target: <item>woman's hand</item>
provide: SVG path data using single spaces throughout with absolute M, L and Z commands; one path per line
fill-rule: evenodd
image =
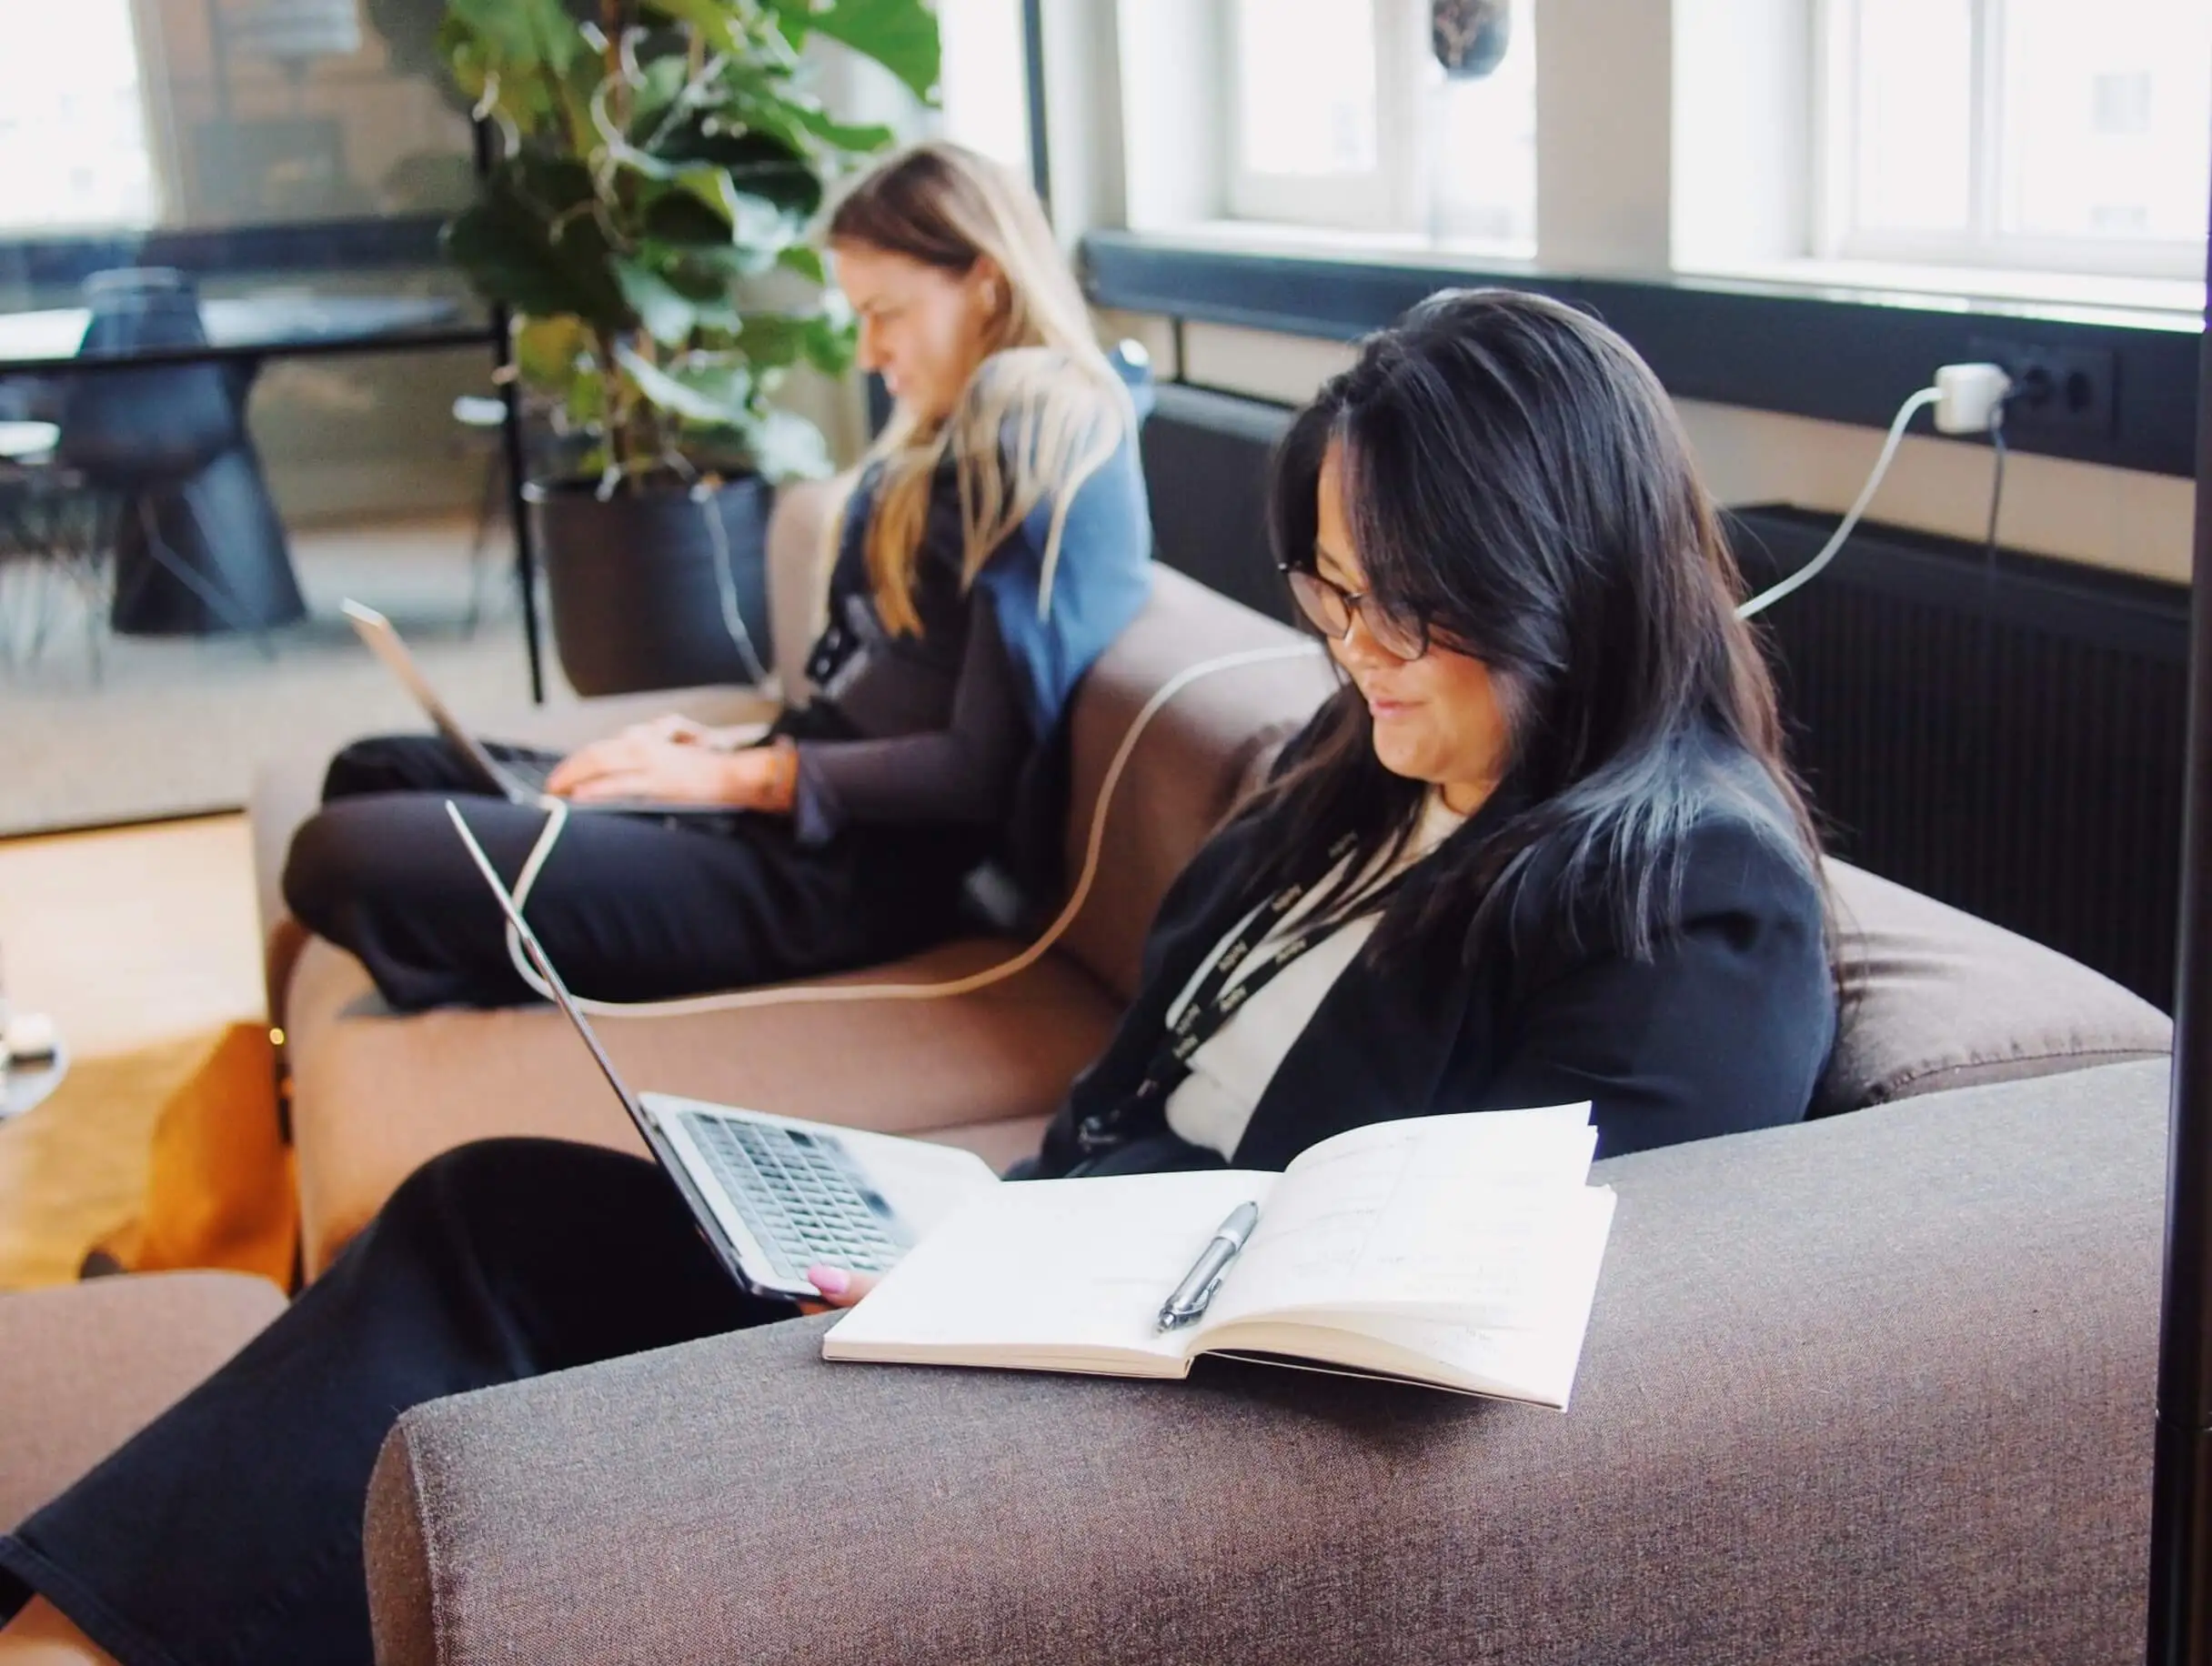
M 588 745 L 563 759 L 548 778 L 548 790 L 580 803 L 638 800 L 725 806 L 734 809 L 788 811 L 796 763 L 785 747 L 756 748 L 732 753 L 717 751 L 702 742 L 710 732 L 683 718 L 665 718 Z
M 856 1306 L 877 1284 L 880 1275 L 856 1272 L 816 1264 L 806 1269 L 806 1277 L 822 1294 L 821 1301 L 800 1300 L 799 1304 L 802 1311 L 811 1314 Z
M 764 739 L 770 727 L 766 721 L 756 720 L 719 727 L 709 726 L 683 715 L 671 713 L 623 730 L 625 736 L 663 739 L 680 745 L 692 745 L 727 753 L 755 746 Z

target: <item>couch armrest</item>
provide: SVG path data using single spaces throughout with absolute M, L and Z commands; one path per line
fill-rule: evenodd
M 386 1446 L 369 1499 L 367 1571 L 382 1661 L 1072 1661 L 1301 1658 L 1528 1661 L 2120 1659 L 2140 1651 L 2164 1161 L 2165 1069 L 2141 1063 L 1924 1098 L 1812 1124 L 1638 1155 L 1604 1166 L 1622 1201 L 1573 1411 L 1566 1414 L 1258 1367 L 1207 1364 L 1185 1385 L 824 1364 L 816 1355 L 824 1320 L 797 1322 L 427 1405 L 405 1416 Z

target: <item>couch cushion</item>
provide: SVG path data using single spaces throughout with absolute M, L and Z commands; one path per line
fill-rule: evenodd
M 1225 670 L 1193 682 L 1156 714 L 1131 754 L 1108 814 L 1099 878 L 1063 946 L 1123 1000 L 1134 993 L 1141 943 L 1166 888 L 1223 818 L 1261 758 L 1309 717 L 1334 684 L 1325 658 L 1316 648 L 1309 657 Z M 1210 658 L 1251 649 L 1310 646 L 1310 639 L 1167 568 L 1155 567 L 1153 594 L 1146 608 L 1090 670 L 1078 695 L 1071 721 L 1071 793 L 1066 842 L 1069 883 L 1079 878 L 1103 777 L 1141 708 L 1171 677 Z
M 136 1275 L 0 1296 L 0 1531 L 6 1531 L 65 1489 L 222 1364 L 283 1308 L 284 1296 L 267 1280 L 227 1271 Z
M 1815 1096 L 1814 1116 L 1832 1114 L 1913 1095 L 2164 1055 L 2172 1049 L 2172 1025 L 2165 1014 L 2109 979 L 2054 950 L 1843 862 L 1827 864 L 1836 917 L 1842 1011 L 1838 1044 Z
M 595 1029 L 633 1090 L 658 1090 L 896 1133 L 926 1134 L 1048 1114 L 1107 1040 L 1119 1006 L 1068 958 L 1051 954 L 1014 979 L 956 998 L 798 1005 L 679 1017 L 595 1019 Z M 400 1018 L 385 1009 L 357 959 L 320 939 L 310 939 L 293 973 L 291 1057 L 304 1260 L 309 1275 L 318 1272 L 417 1165 L 446 1149 L 477 1139 L 527 1133 L 641 1149 L 623 1110 L 565 1020 L 548 1006 L 488 1011 L 450 1008 Z M 931 982 L 975 972 L 1016 952 L 1008 942 L 976 938 L 825 983 Z M 1033 1150 L 1034 1132 L 1014 1136 Z

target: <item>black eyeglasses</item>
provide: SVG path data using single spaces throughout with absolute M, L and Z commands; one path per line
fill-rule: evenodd
M 1298 606 L 1308 621 L 1325 637 L 1335 641 L 1348 641 L 1355 617 L 1364 622 L 1368 634 L 1377 647 L 1396 658 L 1410 660 L 1423 657 L 1430 646 L 1427 622 L 1417 617 L 1409 618 L 1390 612 L 1369 593 L 1352 593 L 1321 577 L 1312 567 L 1290 563 L 1280 563 Z

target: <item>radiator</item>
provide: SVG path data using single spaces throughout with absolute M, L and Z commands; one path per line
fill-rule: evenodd
M 2187 589 L 2002 551 L 1986 567 L 1978 547 L 1864 522 L 1828 572 L 1761 617 L 1760 627 L 1781 685 L 1794 761 L 1808 783 L 1831 849 L 1846 859 L 2062 950 L 2170 1010 L 2177 936 L 2186 715 Z M 1731 537 L 1754 588 L 1804 564 L 1833 529 L 1835 517 L 1762 505 L 1732 513 Z

